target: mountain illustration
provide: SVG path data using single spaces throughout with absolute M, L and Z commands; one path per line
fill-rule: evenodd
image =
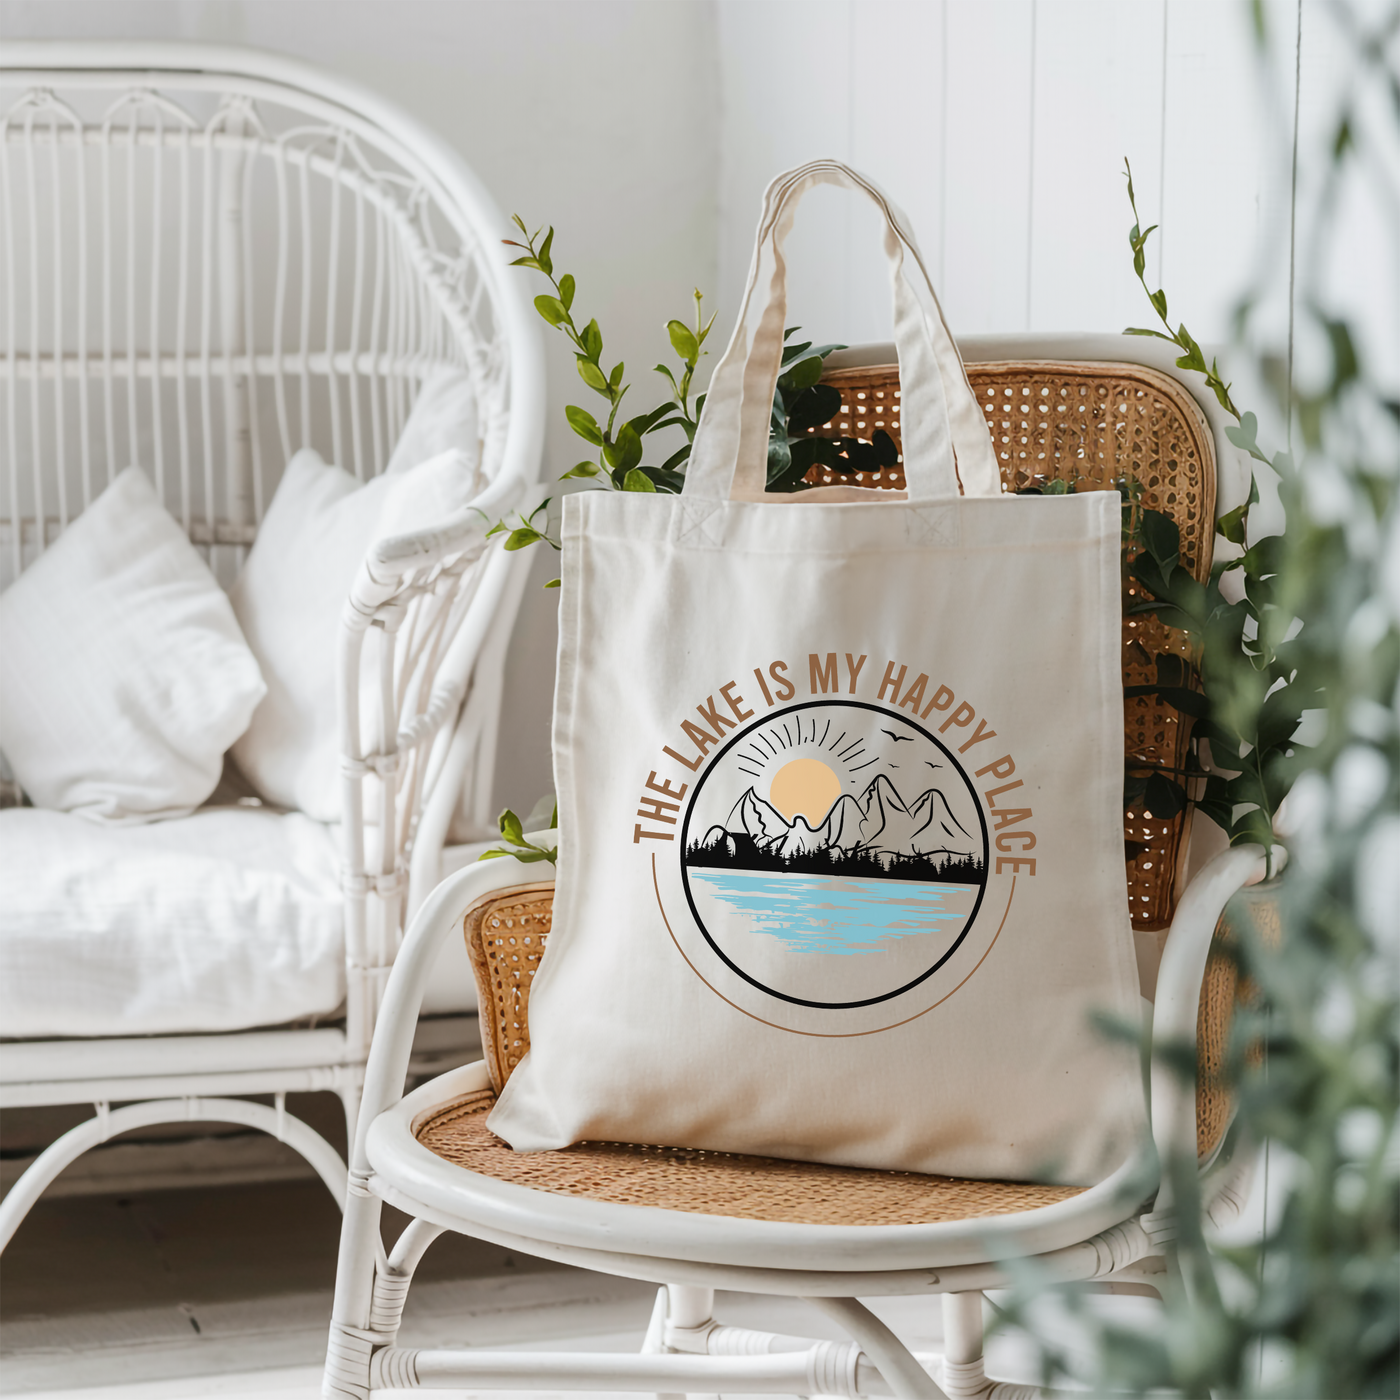
M 813 827 L 800 813 L 790 822 L 750 787 L 737 802 L 723 825 L 714 825 L 687 852 L 688 864 L 776 870 L 980 883 L 986 873 L 978 841 L 958 822 L 941 790 L 931 787 L 907 805 L 887 776 L 878 775 L 858 799 L 848 794 L 836 800 L 819 826 Z

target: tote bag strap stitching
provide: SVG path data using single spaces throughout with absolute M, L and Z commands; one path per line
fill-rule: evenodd
M 780 364 L 786 271 L 781 249 L 802 193 L 817 183 L 833 183 L 868 195 L 886 217 L 885 245 L 895 296 L 905 398 L 905 457 L 911 497 L 957 494 L 957 482 L 945 472 L 940 487 L 930 488 L 927 469 L 947 460 L 949 428 L 959 453 L 958 470 L 966 495 L 998 495 L 1000 482 L 990 439 L 907 221 L 874 184 L 838 162 L 818 161 L 777 176 L 767 190 L 740 314 L 731 341 L 715 372 L 697 437 L 686 489 L 690 496 L 761 498 L 761 472 L 754 468 L 764 460 L 769 408 Z M 766 251 L 772 253 L 774 266 L 762 323 L 749 349 L 747 333 L 749 314 Z M 905 251 L 911 252 L 933 306 L 932 317 L 926 311 L 905 266 Z M 736 462 L 743 468 L 746 480 L 732 481 Z M 748 415 L 747 435 L 740 419 Z
M 889 264 L 903 385 L 905 473 L 911 499 L 957 495 L 959 481 L 939 467 L 951 458 L 949 434 L 970 468 L 980 453 L 984 469 L 976 479 L 970 471 L 961 472 L 965 494 L 996 494 L 1000 485 L 988 435 L 905 215 L 871 182 L 846 166 L 817 161 L 795 173 L 774 193 L 760 229 L 759 244 L 770 243 L 774 266 L 767 307 L 749 355 L 744 378 L 736 495 L 755 496 L 764 490 L 759 467 L 765 455 L 769 410 L 780 367 L 786 292 L 786 262 L 782 250 L 801 196 L 817 183 L 831 183 L 867 195 L 885 217 L 884 246 Z M 930 321 L 904 265 L 906 248 L 913 253 L 935 309 L 936 328 Z

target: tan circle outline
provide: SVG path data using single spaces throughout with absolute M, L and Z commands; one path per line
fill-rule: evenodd
M 654 888 L 661 916 L 669 934 L 680 955 L 697 978 L 720 999 L 742 1014 L 762 1024 L 781 1031 L 818 1038 L 852 1038 L 888 1031 L 909 1023 L 934 1009 L 955 994 L 979 969 L 995 945 L 1005 924 L 1014 895 L 1017 876 L 1013 875 L 1007 904 L 995 935 L 977 963 L 962 980 L 943 997 L 918 1013 L 890 1025 L 860 1032 L 826 1033 L 796 1030 L 761 1018 L 735 1003 L 708 982 L 685 953 L 671 927 L 662 903 L 656 869 L 656 857 L 653 852 L 651 859 Z

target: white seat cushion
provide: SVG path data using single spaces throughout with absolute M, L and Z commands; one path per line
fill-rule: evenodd
M 304 816 L 250 807 L 206 808 L 188 817 L 140 826 L 99 825 L 71 815 L 32 808 L 0 810 L 0 1033 L 8 1037 L 101 1036 L 237 1030 L 333 1013 L 344 999 L 343 909 L 334 832 Z

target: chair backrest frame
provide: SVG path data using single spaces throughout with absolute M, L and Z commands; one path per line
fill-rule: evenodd
M 135 461 L 151 472 L 165 501 L 226 582 L 242 561 L 287 458 L 309 445 L 363 478 L 382 470 L 419 384 L 438 367 L 464 367 L 476 387 L 483 460 L 490 475 L 538 457 L 542 375 L 538 336 L 499 249 L 505 221 L 458 155 L 415 121 L 359 86 L 277 55 L 205 45 L 18 43 L 6 46 L 0 74 L 8 93 L 0 120 L 0 268 L 7 310 L 0 318 L 0 456 L 7 460 L 0 488 L 0 568 L 13 578 L 125 467 Z
M 487 512 L 506 513 L 536 480 L 542 446 L 544 377 L 539 328 L 500 244 L 508 226 L 461 156 L 427 128 L 360 85 L 273 53 L 196 44 L 12 42 L 0 58 L 0 114 L 0 442 L 0 588 L 33 561 L 127 464 L 138 463 L 224 583 L 236 576 L 291 452 L 309 445 L 364 479 L 383 470 L 419 386 L 435 369 L 462 368 L 474 386 Z M 523 560 L 487 546 L 480 512 L 467 511 L 419 534 L 388 541 L 367 560 L 347 602 L 340 644 L 343 875 L 346 899 L 347 1037 L 352 1056 L 367 1055 L 376 1010 L 403 931 L 411 862 L 421 881 L 437 868 L 414 843 L 424 823 L 439 845 L 473 748 L 453 739 L 462 725 L 490 732 L 499 686 L 500 618 L 519 602 Z M 361 655 L 369 635 L 378 696 L 364 727 L 359 716 Z

